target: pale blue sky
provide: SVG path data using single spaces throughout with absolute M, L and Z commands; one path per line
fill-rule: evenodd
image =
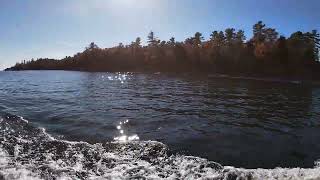
M 262 19 L 268 25 L 277 29 L 281 34 L 287 36 L 295 30 L 308 31 L 315 29 L 320 29 L 320 0 L 267 0 L 263 1 L 251 0 L 0 0 L 0 69 L 10 66 L 21 60 L 42 57 L 61 58 L 83 50 L 85 46 L 91 42 L 95 42 L 101 47 L 111 47 L 121 42 L 128 43 L 138 36 L 145 40 L 149 31 L 153 30 L 160 39 L 167 40 L 173 36 L 180 41 L 191 36 L 197 31 L 202 32 L 207 39 L 213 30 L 222 30 L 228 27 L 232 27 L 245 30 L 248 37 L 252 34 L 251 29 L 253 24 Z

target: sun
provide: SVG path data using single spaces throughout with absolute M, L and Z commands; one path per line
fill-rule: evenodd
M 151 8 L 159 5 L 160 0 L 110 0 L 110 5 L 119 8 Z
M 114 6 L 127 7 L 133 6 L 139 4 L 139 1 L 135 0 L 110 0 L 110 4 Z

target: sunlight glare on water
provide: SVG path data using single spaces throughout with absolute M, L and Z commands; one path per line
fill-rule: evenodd
M 129 121 L 128 119 L 124 121 L 120 121 L 119 123 L 120 124 L 116 126 L 117 130 L 119 130 L 119 132 L 120 136 L 114 137 L 115 142 L 116 141 L 125 142 L 131 141 L 135 141 L 139 140 L 139 136 L 136 134 L 134 134 L 130 136 L 127 135 L 127 133 L 125 133 L 124 128 L 125 126 L 127 130 L 128 129 L 128 125 Z
M 118 81 L 122 84 L 126 81 L 130 79 L 129 77 L 129 73 L 119 73 L 121 72 L 117 73 L 112 76 L 107 76 L 107 79 L 110 81 Z M 103 79 L 105 79 L 105 76 L 103 75 L 100 77 Z

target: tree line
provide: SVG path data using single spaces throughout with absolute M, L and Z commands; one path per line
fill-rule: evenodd
M 121 44 L 111 48 L 100 48 L 93 42 L 82 52 L 59 60 L 44 58 L 33 60 L 24 61 L 6 70 L 66 70 L 89 71 L 128 72 L 193 72 L 212 73 L 235 74 L 258 76 L 276 76 L 306 78 L 316 78 L 320 72 L 319 54 L 320 42 L 320 35 L 315 29 L 310 32 L 304 32 L 298 31 L 293 33 L 288 37 L 280 36 L 276 29 L 268 27 L 261 21 L 259 22 L 253 25 L 253 37 L 247 40 L 244 31 L 233 28 L 228 28 L 223 31 L 213 31 L 210 36 L 210 39 L 205 40 L 200 32 L 196 32 L 193 37 L 189 37 L 184 42 L 179 42 L 173 37 L 167 41 L 161 40 L 151 31 L 147 37 L 147 45 L 143 46 L 141 42 L 141 38 L 137 37 L 134 41 L 127 45 Z

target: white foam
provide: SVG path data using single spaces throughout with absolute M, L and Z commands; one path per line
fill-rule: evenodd
M 33 133 L 36 129 L 29 128 L 15 129 L 10 129 L 10 126 L 4 125 L 8 131 L 3 133 L 6 135 L 0 143 L 0 178 L 17 180 L 42 179 L 47 179 L 51 178 L 62 179 L 125 179 L 135 178 L 146 179 L 254 179 L 258 180 L 263 179 L 281 179 L 285 180 L 298 179 L 320 179 L 320 161 L 315 162 L 316 168 L 286 168 L 264 169 L 250 169 L 236 168 L 229 166 L 222 166 L 214 162 L 211 162 L 206 159 L 191 156 L 177 155 L 167 156 L 167 148 L 164 144 L 154 141 L 139 141 L 138 135 L 127 136 L 125 135 L 115 138 L 118 142 L 102 144 L 91 144 L 83 142 L 74 142 L 58 140 L 47 133 L 43 127 L 37 135 Z M 28 136 L 15 137 L 14 133 L 9 133 L 13 131 L 11 130 L 24 132 Z M 8 146 L 13 148 L 11 155 L 8 150 Z M 31 129 L 30 136 L 24 129 Z M 123 124 L 129 123 L 124 120 Z M 36 138 L 38 136 L 47 138 Z M 32 135 L 36 137 L 30 137 Z
M 17 166 L 16 163 L 14 167 L 10 164 L 10 160 L 12 159 L 1 147 L 0 149 L 0 178 L 1 180 L 1 175 L 4 179 L 17 180 L 36 180 L 41 179 L 38 175 L 29 170 L 22 166 Z
M 29 123 L 29 121 L 25 119 L 21 116 L 18 116 L 21 120 L 27 123 Z
M 315 167 L 320 168 L 320 160 L 316 160 L 318 161 L 315 161 Z

